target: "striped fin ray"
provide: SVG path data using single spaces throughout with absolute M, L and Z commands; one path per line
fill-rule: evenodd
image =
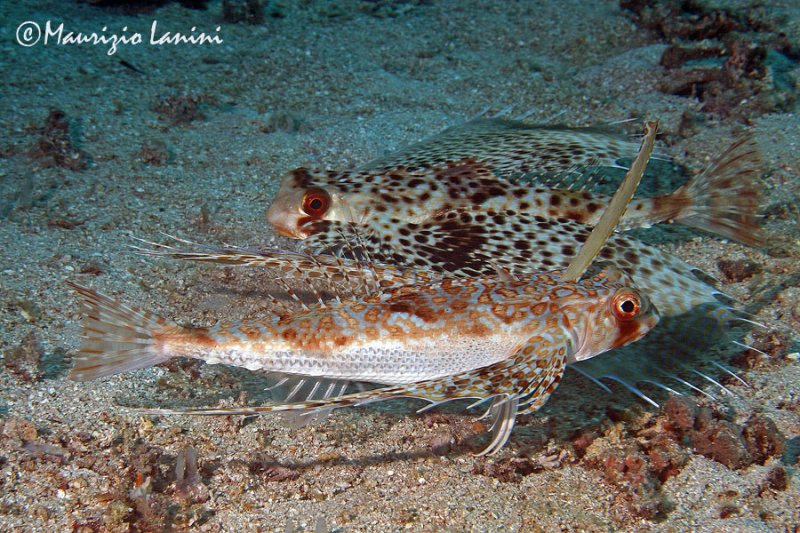
M 752 246 L 764 246 L 764 238 L 760 228 L 760 221 L 755 213 L 760 204 L 761 197 L 757 185 L 758 179 L 763 171 L 763 163 L 761 154 L 757 144 L 753 138 L 745 135 L 738 138 L 702 173 L 679 189 L 671 196 L 677 200 L 683 195 L 692 199 L 691 206 L 678 212 L 674 217 L 676 222 L 699 229 Z
M 143 255 L 218 264 L 228 266 L 258 267 L 272 270 L 279 278 L 311 283 L 319 280 L 331 288 L 340 287 L 345 290 L 363 297 L 376 292 L 407 285 L 429 284 L 442 278 L 441 274 L 420 268 L 408 268 L 368 262 L 349 257 L 356 253 L 356 248 L 351 246 L 346 233 L 335 227 L 333 231 L 335 242 L 348 252 L 346 257 L 286 251 L 256 250 L 232 246 L 227 246 L 216 248 L 181 239 L 175 239 L 188 246 L 184 248 L 177 248 L 169 245 L 144 241 L 150 248 L 134 246 L 136 252 Z M 360 239 L 358 246 L 368 247 L 367 240 Z
M 80 349 L 73 359 L 74 365 L 70 372 L 70 380 L 85 381 L 152 366 L 166 361 L 170 358 L 161 352 L 154 337 L 154 332 L 162 332 L 177 328 L 160 317 L 138 308 L 126 305 L 90 289 L 68 281 L 66 284 L 82 296 L 81 306 L 83 329 Z

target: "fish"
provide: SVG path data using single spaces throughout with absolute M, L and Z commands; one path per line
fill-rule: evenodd
M 445 186 L 455 174 L 447 174 L 456 166 L 426 171 L 431 179 L 406 179 L 410 174 L 394 170 L 382 175 L 359 173 L 331 173 L 321 183 L 303 173 L 291 173 L 280 189 L 268 213 L 268 218 L 280 234 L 303 240 L 303 248 L 316 254 L 327 253 L 352 257 L 359 253 L 378 262 L 423 267 L 467 276 L 491 273 L 498 265 L 517 274 L 566 268 L 591 231 L 607 202 L 584 191 L 548 192 L 552 198 L 539 204 L 522 200 L 532 189 L 494 179 L 499 199 L 451 192 Z M 755 211 L 760 199 L 755 183 L 761 171 L 761 155 L 755 142 L 746 136 L 739 138 L 702 173 L 671 195 L 706 199 L 676 218 L 690 226 L 699 226 L 753 245 L 764 242 Z M 664 316 L 680 316 L 703 304 L 716 304 L 726 298 L 705 274 L 676 257 L 618 230 L 604 247 L 599 260 L 629 273 L 640 287 L 647 291 Z M 658 204 L 657 199 L 632 200 L 617 230 L 654 221 L 641 215 L 656 210 L 640 206 Z M 583 215 L 573 217 L 564 211 L 550 211 L 544 206 L 569 206 L 576 196 L 592 198 L 596 208 L 576 208 Z M 480 178 L 469 179 L 462 175 L 458 180 L 464 187 L 485 190 Z M 297 202 L 289 201 L 292 194 L 306 196 L 298 211 Z M 492 148 L 494 157 L 503 158 L 502 143 Z M 448 197 L 433 197 L 432 190 Z M 321 215 L 312 221 L 309 212 Z M 479 138 L 491 139 L 491 131 Z M 487 170 L 481 176 L 491 178 Z
M 334 290 L 340 285 L 346 285 L 350 292 L 366 289 L 371 281 L 376 287 L 385 289 L 408 285 L 429 284 L 438 278 L 456 275 L 454 271 L 438 271 L 429 269 L 409 268 L 385 264 L 364 264 L 360 262 L 344 261 L 337 255 L 312 256 L 307 254 L 277 250 L 258 251 L 232 246 L 217 248 L 167 235 L 174 240 L 201 250 L 183 249 L 142 239 L 137 239 L 149 247 L 131 246 L 142 255 L 220 264 L 231 266 L 255 266 L 273 268 L 276 274 L 309 284 L 322 278 Z M 633 163 L 601 218 L 585 241 L 578 255 L 566 266 L 562 281 L 577 281 L 585 272 L 606 243 L 610 235 L 618 225 L 640 182 L 653 151 L 658 122 L 645 122 L 645 132 L 641 146 Z M 495 271 L 499 270 L 497 264 L 492 264 Z M 321 294 L 316 296 L 321 301 Z
M 513 170 L 536 176 L 546 175 L 558 160 L 565 170 L 599 163 L 614 167 L 613 159 L 626 152 L 621 146 L 630 145 L 594 128 L 541 127 L 506 121 L 480 121 L 477 125 L 448 132 L 403 151 L 386 161 L 350 171 L 320 171 L 298 168 L 287 174 L 267 211 L 267 220 L 280 235 L 296 239 L 306 239 L 338 232 L 343 225 L 351 224 L 380 236 L 393 235 L 400 226 L 429 224 L 448 211 L 468 208 L 474 211 L 510 211 L 548 218 L 568 220 L 594 226 L 610 200 L 608 196 L 571 188 L 544 187 L 515 179 Z M 744 135 L 734 141 L 710 167 L 669 194 L 632 200 L 616 231 L 648 227 L 661 222 L 674 222 L 700 229 L 752 246 L 764 245 L 755 211 L 760 203 L 756 184 L 761 168 L 761 158 L 756 142 Z
M 567 364 L 581 361 L 639 340 L 659 322 L 658 310 L 623 272 L 610 268 L 589 274 L 577 282 L 562 282 L 558 271 L 519 277 L 500 271 L 491 276 L 441 279 L 426 284 L 381 288 L 357 299 L 316 303 L 298 311 L 247 322 L 209 327 L 185 327 L 72 282 L 67 283 L 82 297 L 83 338 L 69 377 L 82 382 L 156 365 L 177 357 L 198 358 L 210 364 L 226 364 L 314 383 L 314 390 L 333 390 L 340 382 L 359 381 L 385 385 L 376 389 L 348 394 L 331 393 L 318 400 L 252 407 L 140 411 L 147 414 L 257 414 L 288 411 L 315 412 L 402 397 L 420 398 L 436 405 L 457 399 L 473 399 L 475 405 L 489 402 L 492 438 L 482 455 L 499 452 L 509 438 L 517 415 L 540 409 L 558 385 Z
M 711 285 L 701 284 L 704 289 L 693 297 L 695 306 L 688 306 L 685 312 L 668 316 L 659 309 L 660 319 L 658 326 L 644 338 L 624 349 L 616 349 L 602 357 L 577 362 L 568 367 L 588 378 L 605 391 L 612 392 L 601 380 L 617 382 L 654 407 L 659 403 L 639 388 L 636 382 L 645 381 L 672 394 L 679 393 L 667 385 L 665 380 L 675 381 L 683 387 L 714 397 L 679 376 L 683 371 L 701 377 L 728 394 L 728 389 L 696 367 L 707 359 L 706 354 L 718 351 L 733 325 L 741 320 L 738 310 L 709 295 Z M 321 301 L 336 301 L 403 286 L 428 285 L 442 279 L 464 277 L 456 273 L 399 265 L 385 265 L 327 255 L 312 255 L 301 252 L 278 250 L 258 250 L 227 245 L 219 247 L 200 244 L 183 239 L 176 239 L 181 244 L 176 246 L 145 241 L 148 247 L 137 247 L 137 251 L 144 255 L 236 267 L 266 269 L 280 284 L 283 280 L 306 288 L 321 286 L 325 293 L 312 291 L 314 298 Z M 665 287 L 674 282 L 676 298 L 663 300 L 668 304 L 673 301 L 680 305 L 685 304 L 690 286 L 682 287 L 688 278 L 677 276 L 670 282 L 665 279 Z M 301 396 L 301 388 L 292 393 L 295 383 L 291 383 L 285 400 Z M 494 271 L 509 272 L 497 264 Z M 715 367 L 731 374 L 717 363 L 711 363 Z
M 566 366 L 639 340 L 659 322 L 658 312 L 621 271 L 608 269 L 579 281 L 615 226 L 638 185 L 652 149 L 658 123 L 648 123 L 641 149 L 609 207 L 576 259 L 565 272 L 539 273 L 520 279 L 500 267 L 492 277 L 442 278 L 425 269 L 409 269 L 348 261 L 332 256 L 317 257 L 275 252 L 258 255 L 283 274 L 312 272 L 334 284 L 356 278 L 368 271 L 373 284 L 362 297 L 326 303 L 319 294 L 317 304 L 297 312 L 276 312 L 268 319 L 211 328 L 187 328 L 123 304 L 83 286 L 70 284 L 84 299 L 83 341 L 69 377 L 84 381 L 150 366 L 180 355 L 284 376 L 278 383 L 292 386 L 282 405 L 234 409 L 144 410 L 150 414 L 251 414 L 297 410 L 313 418 L 337 408 L 402 397 L 422 398 L 435 405 L 459 399 L 474 399 L 473 407 L 488 401 L 493 438 L 482 454 L 496 454 L 508 440 L 518 413 L 532 413 L 544 404 L 560 382 Z M 198 254 L 182 255 L 166 245 L 142 252 L 150 255 L 164 255 L 241 265 L 242 255 Z M 351 380 L 389 385 L 375 390 L 344 394 Z M 306 395 L 306 401 L 287 403 L 300 394 Z M 300 275 L 307 282 L 312 276 Z
M 266 215 L 278 234 L 300 240 L 302 250 L 351 258 L 360 257 L 401 266 L 425 267 L 442 275 L 468 276 L 486 275 L 501 267 L 516 275 L 545 270 L 567 268 L 590 233 L 607 199 L 586 191 L 537 186 L 548 183 L 545 173 L 562 173 L 592 165 L 617 166 L 617 159 L 631 155 L 632 145 L 606 129 L 579 131 L 562 127 L 539 127 L 501 120 L 484 120 L 458 127 L 387 158 L 348 172 L 313 172 L 302 168 L 287 175 Z M 764 167 L 757 143 L 746 133 L 736 138 L 703 172 L 667 196 L 633 200 L 613 235 L 600 253 L 599 262 L 625 271 L 659 308 L 662 325 L 633 347 L 575 365 L 575 369 L 608 391 L 600 380 L 613 379 L 650 404 L 659 405 L 636 385 L 645 381 L 674 392 L 664 381 L 664 377 L 698 390 L 677 374 L 684 369 L 718 385 L 717 381 L 696 369 L 707 362 L 709 349 L 718 345 L 739 325 L 748 323 L 712 277 L 671 254 L 622 231 L 671 220 L 753 246 L 761 246 L 765 240 L 756 213 L 760 202 L 759 179 Z M 519 176 L 533 172 L 535 181 L 523 182 Z M 638 357 L 639 351 L 650 351 L 649 357 Z

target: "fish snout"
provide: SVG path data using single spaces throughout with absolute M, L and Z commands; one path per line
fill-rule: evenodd
M 294 239 L 306 239 L 308 236 L 301 228 L 299 224 L 300 220 L 300 216 L 287 211 L 280 203 L 276 202 L 271 205 L 267 211 L 266 216 L 268 223 L 273 226 L 277 234 L 286 237 Z

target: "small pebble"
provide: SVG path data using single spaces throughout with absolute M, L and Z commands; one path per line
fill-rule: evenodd
M 730 282 L 740 282 L 748 279 L 762 271 L 762 267 L 757 263 L 748 259 L 730 260 L 724 259 L 720 259 L 717 264 L 720 271 L 726 280 Z
M 782 434 L 773 420 L 761 415 L 755 415 L 747 421 L 744 427 L 743 436 L 746 447 L 748 451 L 753 457 L 754 461 L 760 464 L 764 464 L 769 457 L 781 455 L 785 448 L 785 436 Z
M 788 478 L 785 468 L 778 466 L 769 471 L 766 477 L 766 482 L 769 487 L 774 490 L 781 491 L 786 490 L 788 486 Z
M 698 429 L 691 432 L 691 439 L 695 452 L 721 463 L 732 469 L 743 468 L 752 464 L 753 459 L 743 438 L 739 427 L 732 423 L 724 420 L 713 420 Z

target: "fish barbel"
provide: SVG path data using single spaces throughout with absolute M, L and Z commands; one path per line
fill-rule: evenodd
M 69 377 L 76 380 L 89 380 L 150 366 L 181 356 L 289 376 L 301 376 L 318 380 L 319 386 L 326 386 L 329 380 L 362 381 L 391 385 L 384 388 L 322 400 L 222 411 L 247 413 L 292 410 L 321 410 L 399 397 L 415 397 L 437 403 L 464 398 L 492 401 L 494 437 L 485 454 L 500 450 L 510 434 L 517 413 L 537 410 L 555 389 L 568 362 L 583 360 L 642 338 L 658 322 L 658 312 L 624 274 L 608 269 L 576 283 L 562 283 L 558 272 L 536 274 L 518 280 L 505 275 L 477 278 L 445 278 L 429 284 L 383 289 L 361 299 L 315 305 L 298 312 L 245 323 L 207 327 L 183 327 L 139 309 L 125 305 L 81 285 L 70 284 L 83 298 L 84 311 L 82 343 Z M 226 414 L 217 409 L 178 411 L 187 414 Z

